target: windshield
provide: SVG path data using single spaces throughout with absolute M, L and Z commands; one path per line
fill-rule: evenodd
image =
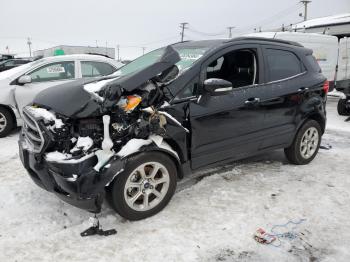
M 157 61 L 162 55 L 165 49 L 166 48 L 161 48 L 150 52 L 138 58 L 126 65 L 119 69 L 115 74 L 120 76 L 132 73 L 143 69 L 151 65 Z M 180 73 L 187 69 L 191 67 L 193 63 L 201 57 L 207 51 L 209 47 L 190 47 L 192 48 L 186 47 L 172 47 L 178 52 L 181 59 L 176 65 L 179 69 Z

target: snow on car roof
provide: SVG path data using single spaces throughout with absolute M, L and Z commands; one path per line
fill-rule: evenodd
M 108 58 L 104 56 L 99 55 L 83 54 L 70 54 L 72 55 L 67 55 L 53 56 L 41 58 L 44 60 L 60 60 L 73 59 L 80 59 L 97 60 L 113 60 L 112 58 Z

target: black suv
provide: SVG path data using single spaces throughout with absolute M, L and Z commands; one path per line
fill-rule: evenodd
M 225 163 L 275 149 L 284 148 L 287 159 L 294 164 L 307 164 L 316 156 L 326 124 L 326 95 L 328 91 L 328 84 L 310 50 L 292 42 L 259 38 L 238 38 L 230 40 L 209 40 L 177 43 L 151 52 L 127 64 L 110 77 L 81 80 L 42 91 L 31 104 L 23 109 L 24 124 L 19 143 L 21 159 L 31 178 L 41 187 L 55 194 L 66 202 L 92 212 L 100 212 L 102 202 L 106 196 L 113 208 L 122 216 L 131 220 L 143 219 L 160 211 L 170 200 L 175 191 L 177 180 L 182 178 L 185 174 L 197 169 Z

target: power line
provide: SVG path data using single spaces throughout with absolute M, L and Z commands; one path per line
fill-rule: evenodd
M 280 11 L 271 16 L 259 21 L 259 22 L 256 23 L 249 26 L 244 27 L 239 31 L 243 31 L 243 32 L 254 28 L 254 29 L 258 28 L 262 25 L 264 25 L 265 26 L 277 21 L 281 19 L 279 18 L 284 18 L 292 14 L 294 10 L 297 10 L 302 7 L 302 5 L 299 1 L 298 3 L 292 5 L 287 8 Z
M 227 32 L 223 31 L 216 33 L 209 33 L 200 31 L 193 28 L 193 26 L 191 26 L 188 28 L 188 32 L 189 30 L 190 32 L 206 36 L 216 36 L 225 35 L 226 33 Z
M 163 38 L 159 40 L 154 41 L 142 44 L 144 46 L 149 46 L 154 44 L 163 42 L 174 39 L 178 38 L 177 34 L 176 36 L 166 37 L 168 38 Z

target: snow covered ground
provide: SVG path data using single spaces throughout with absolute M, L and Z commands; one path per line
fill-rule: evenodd
M 216 169 L 194 174 L 180 183 L 176 194 L 168 206 L 159 214 L 146 220 L 135 222 L 126 221 L 114 213 L 109 207 L 104 206 L 100 221 L 104 229 L 115 228 L 119 231 L 117 235 L 106 237 L 96 236 L 81 238 L 79 233 L 87 228 L 88 213 L 64 203 L 51 194 L 42 190 L 35 185 L 26 174 L 19 160 L 17 149 L 18 130 L 9 137 L 0 139 L 0 261 L 209 261 L 350 261 L 350 122 L 344 122 L 345 117 L 341 117 L 336 114 L 336 98 L 330 98 L 328 104 L 328 127 L 322 143 L 333 145 L 331 150 L 322 150 L 311 164 L 304 166 L 296 166 L 288 164 L 281 150 L 255 157 Z M 302 219 L 307 220 L 295 227 L 294 232 L 299 233 L 295 239 L 281 238 L 281 242 L 275 241 L 276 246 L 259 244 L 251 237 L 259 226 L 269 231 L 273 225 L 286 223 L 291 220 L 296 221 Z M 279 228 L 279 232 L 286 232 L 294 229 L 290 225 L 289 228 Z

